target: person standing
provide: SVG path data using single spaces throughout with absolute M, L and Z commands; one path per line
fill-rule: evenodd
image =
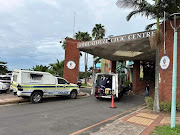
M 129 83 L 128 87 L 129 91 L 128 90 L 128 94 L 129 96 L 131 92 L 134 96 L 133 90 L 133 86 L 132 83 L 133 82 Z
M 145 96 L 149 96 L 149 93 L 150 87 L 148 83 L 145 88 Z

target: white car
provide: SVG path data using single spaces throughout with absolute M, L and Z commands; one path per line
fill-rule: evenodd
M 0 75 L 0 92 L 5 91 L 3 92 L 7 92 L 8 89 L 9 91 L 11 80 L 11 76 L 9 75 Z

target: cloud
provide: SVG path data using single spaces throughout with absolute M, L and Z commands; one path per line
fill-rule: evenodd
M 40 0 L 43 2 L 51 6 L 58 8 L 59 6 L 57 0 Z
M 4 11 L 9 12 L 17 9 L 18 8 L 25 6 L 24 5 L 24 0 L 0 0 L 0 4 L 1 6 L 0 11 Z
M 143 31 L 145 26 L 151 22 L 147 19 L 140 16 L 133 17 L 128 23 L 125 18 L 129 11 L 118 8 L 115 4 L 117 0 L 113 0 L 109 1 L 105 0 L 78 0 L 74 1 L 62 0 L 0 0 L 0 18 L 4 18 L 0 22 L 0 46 L 1 50 L 0 59 L 1 60 L 8 62 L 8 66 L 10 70 L 17 68 L 31 68 L 38 64 L 49 65 L 47 64 L 56 62 L 56 59 L 63 60 L 64 58 L 64 51 L 58 41 L 61 40 L 67 36 L 72 37 L 73 34 L 74 12 L 76 12 L 76 19 L 75 32 L 82 31 L 86 31 L 91 34 L 92 29 L 96 23 L 100 23 L 105 26 L 106 30 L 106 36 L 111 35 L 115 35 L 115 36 L 134 32 Z M 84 55 L 80 60 L 80 70 L 84 72 Z M 90 54 L 89 57 L 88 66 L 92 67 L 92 57 Z

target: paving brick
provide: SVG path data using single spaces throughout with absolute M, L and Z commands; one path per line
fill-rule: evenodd
M 131 122 L 138 124 L 146 126 L 149 126 L 153 121 L 153 120 L 145 118 L 134 116 L 132 117 L 126 121 Z
M 161 120 L 160 124 L 170 124 L 171 122 L 171 117 L 165 117 Z M 179 124 L 180 124 L 180 117 L 176 117 L 176 123 Z
M 159 115 L 152 114 L 144 113 L 140 113 L 135 116 L 138 116 L 143 117 L 151 119 L 156 119 Z

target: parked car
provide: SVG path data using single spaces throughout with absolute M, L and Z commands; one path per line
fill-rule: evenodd
M 78 85 L 69 83 L 68 81 L 63 78 L 59 77 L 56 77 L 49 73 L 45 72 L 34 71 L 22 70 L 14 70 L 12 74 L 11 83 L 11 87 L 13 90 L 14 95 L 16 95 L 23 98 L 30 98 L 30 101 L 33 103 L 38 103 L 42 101 L 43 96 L 52 95 L 60 96 L 61 95 L 65 96 L 69 96 L 69 98 L 74 99 L 76 98 L 79 92 L 79 90 Z
M 78 80 L 77 84 L 79 88 L 82 86 L 82 81 L 80 80 Z
M 0 75 L 0 92 L 7 92 L 8 91 L 10 87 L 11 77 L 10 75 Z

